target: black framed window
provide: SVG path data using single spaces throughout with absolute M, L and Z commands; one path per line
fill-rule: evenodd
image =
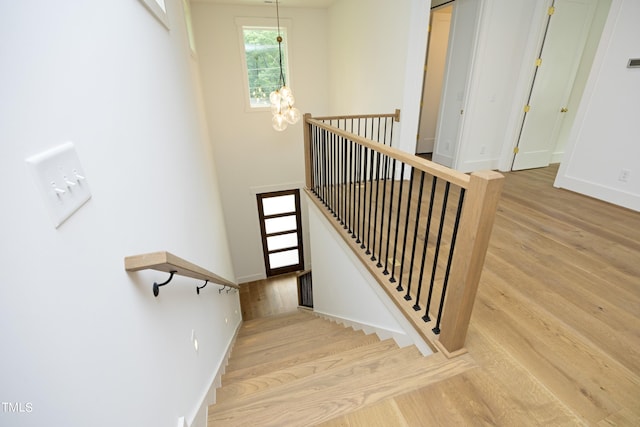
M 304 269 L 303 249 L 299 189 L 257 194 L 257 199 L 266 272 L 268 277 Z

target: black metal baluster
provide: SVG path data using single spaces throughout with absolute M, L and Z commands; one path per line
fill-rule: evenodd
M 436 245 L 434 251 L 434 256 L 432 272 L 431 278 L 430 282 L 429 293 L 427 300 L 427 304 L 425 309 L 425 313 L 422 318 L 426 322 L 430 321 L 429 311 L 431 302 L 434 285 L 435 276 L 437 268 L 437 264 L 439 253 L 446 212 L 448 198 L 450 186 L 450 182 L 447 181 L 445 187 L 441 211 L 441 215 L 438 234 Z
M 436 323 L 436 324 L 432 331 L 436 334 L 440 334 L 440 325 L 444 303 L 448 282 L 451 265 L 454 252 L 458 229 L 465 193 L 465 189 L 461 188 L 460 196 L 456 216 L 453 231 L 448 259 L 445 274 L 441 296 Z
M 376 176 L 376 193 L 374 215 L 374 220 L 373 229 L 375 233 L 377 230 L 377 221 L 379 206 L 379 194 L 380 174 L 381 158 L 382 154 L 379 152 L 377 153 Z M 372 251 L 371 261 L 375 261 L 376 259 L 375 255 L 376 239 L 374 235 L 373 243 L 371 253 Z
M 313 193 L 317 195 L 317 190 L 316 192 L 317 184 L 317 155 L 316 150 L 317 140 L 316 129 L 311 125 L 307 125 L 310 126 L 311 144 L 310 153 L 311 151 L 311 159 L 310 161 L 312 169 L 313 183 L 311 190 Z
M 367 242 L 365 254 L 370 256 L 371 252 L 370 248 L 371 240 L 371 215 L 373 208 L 373 176 L 375 151 L 371 150 L 370 162 L 369 177 L 370 186 L 369 197 L 369 201 L 368 218 L 367 222 L 368 226 L 367 235 Z
M 349 151 L 347 171 L 347 177 L 345 182 L 347 186 L 348 210 L 347 209 L 346 223 L 348 232 L 350 233 L 352 232 L 351 227 L 351 213 L 352 209 L 351 198 L 352 191 L 351 184 L 351 169 L 353 154 L 353 142 L 349 138 L 348 142 L 349 146 Z
M 407 292 L 404 297 L 404 300 L 411 301 L 411 281 L 413 278 L 413 268 L 416 255 L 416 243 L 418 243 L 418 227 L 420 223 L 420 211 L 422 207 L 422 192 L 424 185 L 424 171 L 420 171 L 420 188 L 418 191 L 418 204 L 416 207 L 416 220 L 415 225 L 413 228 L 413 241 L 411 251 L 411 260 L 409 263 L 409 279 L 407 282 Z M 412 185 L 414 177 L 412 173 L 416 170 L 414 168 L 411 172 L 411 181 Z M 402 284 L 402 276 L 400 276 L 400 284 Z M 407 214 L 407 220 L 410 218 Z M 409 227 L 407 222 L 407 224 L 407 230 Z
M 437 184 L 437 176 L 432 176 L 432 185 L 430 197 L 429 208 L 427 216 L 427 221 L 421 261 L 420 274 L 419 274 L 417 295 L 416 296 L 416 301 L 413 308 L 416 311 L 422 310 L 419 304 L 423 281 L 424 270 L 428 245 L 428 242 L 430 234 L 430 229 L 434 202 L 436 194 Z
M 329 170 L 329 146 L 331 138 L 331 134 L 329 134 L 328 137 L 324 143 L 324 147 L 325 151 L 324 156 L 324 164 L 325 170 L 324 168 L 325 184 L 324 188 L 325 200 L 325 204 L 331 212 L 331 208 L 329 194 L 330 189 L 329 184 L 329 177 L 330 179 Z
M 387 227 L 386 245 L 385 254 L 385 260 L 383 274 L 388 275 L 389 273 L 388 269 L 390 240 L 391 224 L 393 217 L 393 201 L 395 185 L 395 181 L 396 159 L 392 159 L 391 184 L 391 189 L 389 201 L 389 215 Z
M 382 269 L 383 265 L 381 262 L 382 260 L 382 242 L 384 234 L 383 229 L 384 231 L 384 220 L 386 200 L 386 189 L 387 185 L 386 174 L 386 166 L 388 163 L 388 156 L 384 155 L 384 161 L 385 165 L 383 174 L 385 175 L 385 178 L 383 186 L 383 191 L 381 211 L 380 218 L 381 220 L 380 231 L 378 260 L 377 267 Z
M 325 203 L 324 196 L 324 173 L 323 175 L 324 167 L 324 162 L 325 158 L 324 153 L 324 143 L 326 136 L 326 130 L 320 130 L 321 134 L 321 137 L 319 141 L 319 156 L 320 154 L 319 163 L 319 196 L 323 203 Z
M 393 249 L 393 262 L 392 266 L 390 282 L 395 283 L 396 282 L 395 275 L 396 262 L 397 250 L 397 246 L 399 233 L 400 213 L 401 215 L 402 201 L 403 188 L 404 178 L 403 180 L 404 175 L 405 163 L 401 161 L 401 167 L 399 179 L 399 189 L 398 204 L 396 216 L 395 233 Z
M 363 182 L 362 178 L 363 166 L 363 152 L 365 147 L 359 145 L 358 158 L 358 207 L 356 220 L 357 224 L 357 236 L 356 243 L 360 243 L 362 246 L 363 242 L 361 220 L 362 212 L 364 208 L 364 204 L 362 200 L 363 194 Z M 358 136 L 360 134 L 362 119 L 358 119 Z
M 365 240 L 365 226 L 366 212 L 367 190 L 367 171 L 369 152 L 369 148 L 365 147 L 364 148 L 363 171 L 362 175 L 363 199 L 361 215 L 361 228 L 362 238 L 361 249 L 366 249 Z
M 411 167 L 410 180 L 408 192 L 407 210 L 406 214 L 402 250 L 400 272 L 399 274 L 398 285 L 396 288 L 397 291 L 403 291 L 402 281 L 404 270 L 405 254 L 406 252 L 409 223 L 411 208 L 411 202 L 413 194 L 413 185 L 415 168 Z M 410 282 L 409 280 L 408 290 L 405 296 L 406 301 L 412 299 L 409 293 L 410 289 Z M 417 217 L 419 219 L 420 205 L 420 200 L 418 200 L 418 212 Z M 410 267 L 411 271 L 413 267 L 413 255 L 412 260 Z M 414 236 L 414 249 L 415 247 L 415 238 Z M 409 297 L 407 300 L 407 296 Z
M 333 185 L 332 187 L 333 179 L 333 167 L 332 160 L 333 144 L 336 135 L 332 132 L 329 139 L 327 147 L 327 151 L 328 179 L 328 201 L 331 212 L 335 218 L 337 215 L 335 211 L 335 206 L 333 202 Z
M 343 200 L 343 215 L 341 223 L 344 229 L 348 228 L 347 214 L 348 212 L 347 196 L 348 192 L 347 183 L 348 148 L 347 140 L 341 136 L 343 148 L 343 155 L 342 178 Z
M 354 236 L 351 237 L 356 238 L 356 243 L 361 243 L 360 238 L 360 230 L 359 228 L 360 224 L 359 217 L 360 219 L 361 201 L 361 185 L 360 181 L 361 165 L 361 158 L 362 146 L 358 144 L 356 146 L 356 166 L 355 170 L 356 174 L 354 181 L 356 192 L 356 201 L 355 205 L 356 207 L 354 214 Z

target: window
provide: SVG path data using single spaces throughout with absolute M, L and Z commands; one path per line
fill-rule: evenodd
M 151 13 L 169 30 L 169 24 L 166 9 L 165 0 L 140 0 Z
M 251 20 L 244 19 L 237 23 L 240 29 L 243 51 L 243 64 L 245 71 L 245 82 L 247 93 L 248 104 L 251 109 L 258 108 L 270 108 L 269 94 L 273 91 L 279 89 L 281 85 L 280 76 L 280 65 L 279 48 L 277 40 L 278 28 L 275 24 L 258 25 L 254 22 L 250 24 Z M 287 27 L 281 21 L 280 34 L 283 38 L 282 45 L 282 64 L 285 81 L 289 83 L 287 35 Z
M 299 189 L 257 194 L 258 209 L 260 220 L 265 266 L 268 277 L 276 275 L 300 270 L 304 268 L 302 239 Z

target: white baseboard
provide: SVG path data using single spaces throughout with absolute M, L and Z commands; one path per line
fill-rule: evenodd
M 207 427 L 208 406 L 216 403 L 216 391 L 221 385 L 221 379 L 226 370 L 227 365 L 239 331 L 242 325 L 242 321 L 240 321 L 228 346 L 225 354 L 217 370 L 213 376 L 209 384 L 209 388 L 200 401 L 197 412 L 195 414 L 188 425 L 191 427 Z

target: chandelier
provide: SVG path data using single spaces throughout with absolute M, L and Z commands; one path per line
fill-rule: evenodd
M 278 45 L 280 74 L 278 84 L 282 87 L 270 93 L 271 110 L 273 114 L 272 122 L 273 128 L 277 131 L 282 131 L 286 129 L 289 124 L 294 124 L 298 122 L 301 116 L 300 112 L 297 108 L 293 107 L 295 99 L 291 90 L 286 84 L 282 62 L 282 43 L 283 39 L 280 34 L 279 9 L 278 0 L 276 0 L 277 21 L 278 33 L 277 39 Z

